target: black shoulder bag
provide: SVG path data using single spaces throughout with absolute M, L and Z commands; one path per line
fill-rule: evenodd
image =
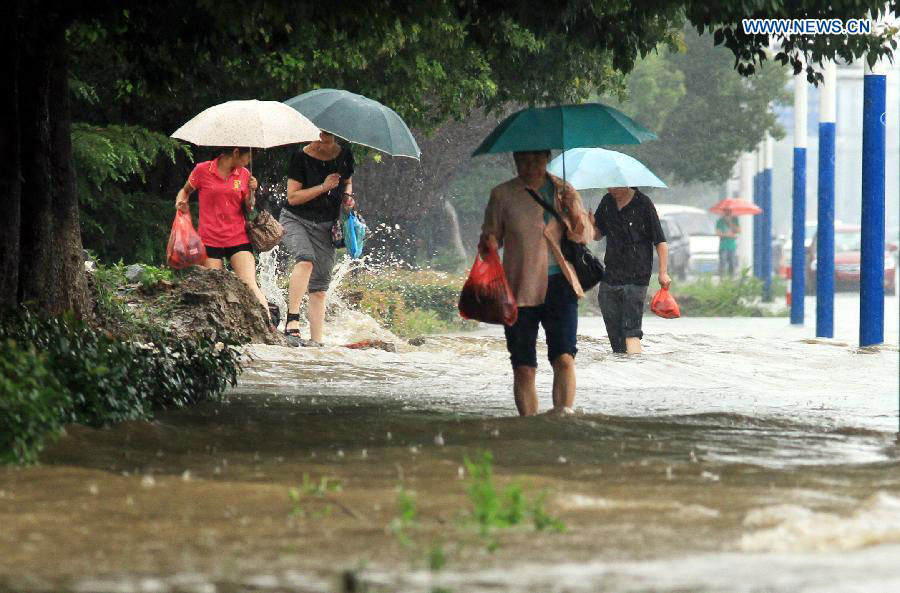
M 543 200 L 537 194 L 533 189 L 525 188 L 533 199 L 559 221 L 563 228 L 563 234 L 560 246 L 564 258 L 572 264 L 583 290 L 587 291 L 594 287 L 604 278 L 604 267 L 601 261 L 591 252 L 587 246 L 570 240 L 567 235 L 568 228 L 558 213 Z

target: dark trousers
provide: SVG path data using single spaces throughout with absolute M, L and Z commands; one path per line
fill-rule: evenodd
M 648 290 L 648 286 L 631 284 L 619 285 L 610 285 L 601 281 L 598 291 L 598 299 L 604 321 L 613 351 L 617 353 L 626 353 L 625 339 L 629 337 L 643 338 L 642 321 L 645 298 Z
M 719 275 L 721 279 L 727 274 L 728 278 L 734 276 L 737 266 L 737 254 L 736 250 L 719 250 Z

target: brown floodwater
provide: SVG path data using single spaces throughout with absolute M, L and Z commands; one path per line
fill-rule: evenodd
M 644 357 L 611 355 L 600 319 L 582 318 L 579 333 L 577 416 L 513 418 L 510 371 L 501 333 L 495 329 L 428 339 L 422 347 L 403 346 L 396 352 L 256 346 L 241 382 L 222 402 L 160 413 L 153 422 L 131 422 L 100 430 L 73 426 L 43 453 L 38 467 L 0 469 L 0 591 L 158 592 L 323 591 L 679 591 L 900 591 L 900 448 L 897 444 L 898 351 L 896 345 L 861 351 L 846 342 L 809 340 L 785 330 L 785 319 L 647 321 Z M 536 529 L 530 519 L 483 537 L 475 526 L 464 459 L 477 457 L 490 450 L 498 489 L 518 483 L 528 500 L 544 492 L 544 511 L 566 524 L 565 532 Z M 551 378 L 542 348 L 537 386 L 546 407 Z M 353 330 L 369 331 L 362 321 L 344 318 L 344 333 L 332 339 L 351 341 Z M 414 500 L 415 516 L 404 524 L 399 499 Z

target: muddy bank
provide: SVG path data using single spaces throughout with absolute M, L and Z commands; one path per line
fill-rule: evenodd
M 283 336 L 270 330 L 266 312 L 245 284 L 230 271 L 209 269 L 198 266 L 193 266 L 176 274 L 173 281 L 133 282 L 117 287 L 115 296 L 140 323 L 160 327 L 185 340 L 213 339 L 224 331 L 243 343 L 285 344 Z M 115 333 L 127 333 L 130 328 L 122 327 L 122 321 L 99 315 L 97 322 Z

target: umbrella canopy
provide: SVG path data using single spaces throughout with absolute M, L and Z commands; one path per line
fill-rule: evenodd
M 383 104 L 363 96 L 342 90 L 332 89 L 317 89 L 289 99 L 285 103 L 313 121 L 319 128 L 354 143 L 363 145 L 391 155 L 419 159 L 421 152 L 409 128 L 396 112 Z
M 708 210 L 714 214 L 723 215 L 725 210 L 729 209 L 734 216 L 749 215 L 755 215 L 762 214 L 763 210 L 751 202 L 738 198 L 726 198 L 721 201 Z
M 171 136 L 197 145 L 208 146 L 267 148 L 288 144 L 318 140 L 320 130 L 308 119 L 293 109 L 277 101 L 240 100 L 227 102 L 209 108 L 194 117 L 174 132 Z
M 642 126 L 617 109 L 598 103 L 578 104 L 524 109 L 508 117 L 499 124 L 474 152 L 473 156 L 481 154 L 529 150 L 567 149 L 572 148 L 624 144 L 635 144 L 658 138 L 655 134 Z
M 548 166 L 548 171 L 560 177 L 565 174 L 567 180 L 578 190 L 597 188 L 641 186 L 667 188 L 666 184 L 641 163 L 632 157 L 619 152 L 598 148 L 575 148 L 566 151 L 551 161 Z

